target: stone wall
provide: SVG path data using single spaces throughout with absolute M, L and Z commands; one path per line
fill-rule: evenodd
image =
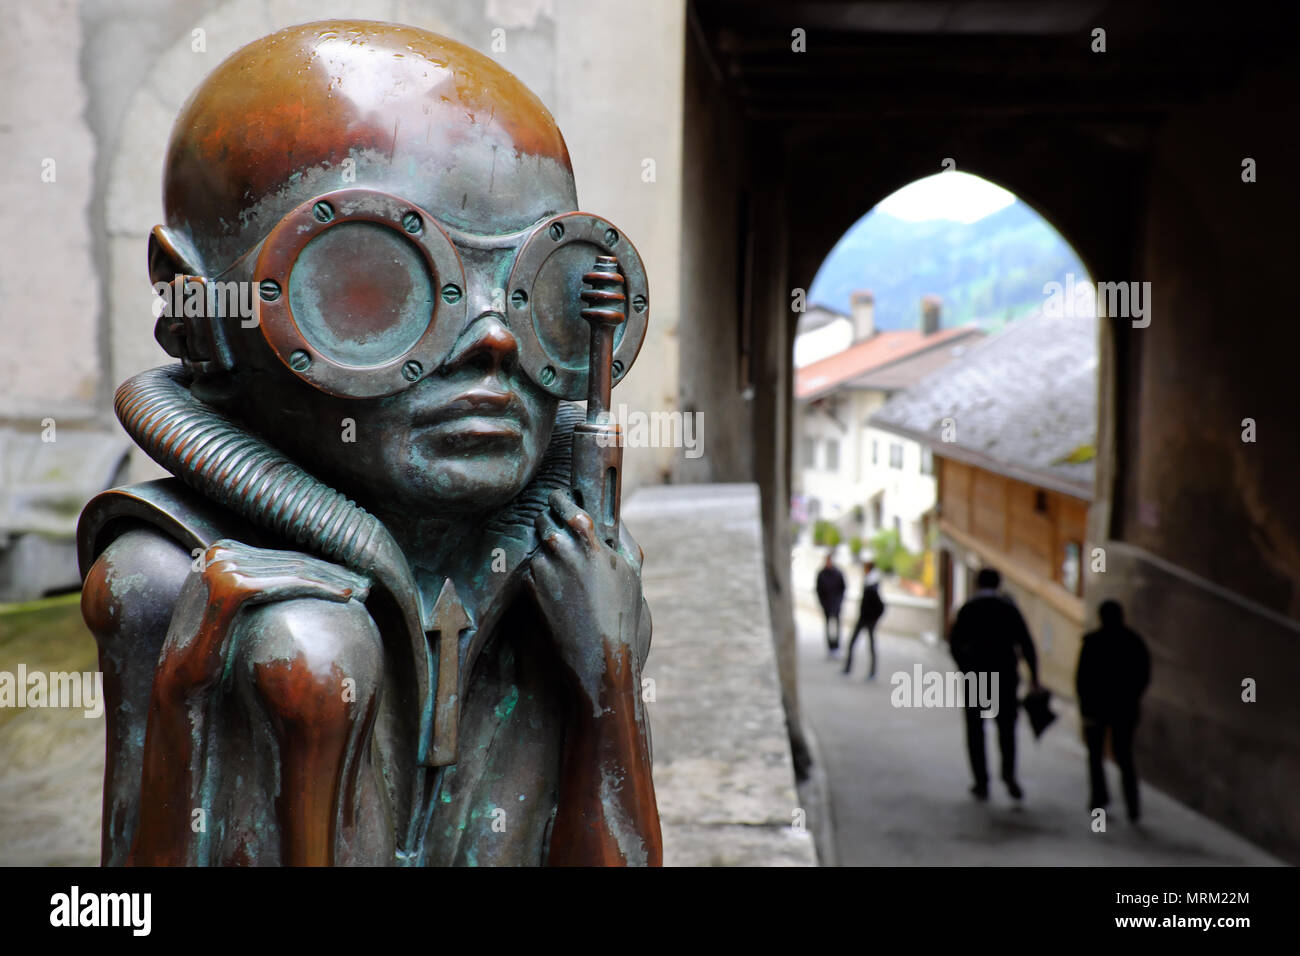
M 1111 321 L 1103 344 L 1114 354 L 1103 383 L 1103 428 L 1113 431 L 1099 446 L 1107 457 L 1107 479 L 1098 485 L 1110 508 L 1093 521 L 1090 538 L 1105 549 L 1106 571 L 1085 578 L 1087 603 L 1116 598 L 1153 650 L 1153 675 L 1138 758 L 1157 785 L 1293 862 L 1300 860 L 1300 813 L 1293 795 L 1300 786 L 1300 704 L 1294 691 L 1300 677 L 1300 504 L 1294 490 L 1300 459 L 1294 413 L 1294 366 L 1300 335 L 1278 292 L 1294 285 L 1292 224 L 1300 213 L 1300 198 L 1284 169 L 1290 153 L 1289 128 L 1277 119 L 1294 102 L 1300 67 L 1255 67 L 1233 88 L 1182 112 L 1163 127 L 1148 151 L 1141 241 L 1123 278 L 1150 282 L 1149 325 L 1135 328 L 1127 318 Z M 1243 180 L 1243 162 L 1255 162 L 1254 183 Z M 1243 699 L 1247 679 L 1257 682 L 1254 702 Z
M 1146 638 L 1152 657 L 1152 684 L 1143 702 L 1143 726 L 1138 738 L 1138 760 L 1144 774 L 1159 787 L 1293 863 L 1300 859 L 1300 821 L 1295 794 L 1300 782 L 1300 760 L 1296 746 L 1296 728 L 1300 726 L 1300 699 L 1294 691 L 1300 679 L 1300 625 L 1139 548 L 1108 541 L 1106 574 L 1095 575 L 1092 600 L 1118 599 L 1127 607 L 1127 623 Z M 1253 681 L 1253 700 L 1247 700 L 1245 680 Z

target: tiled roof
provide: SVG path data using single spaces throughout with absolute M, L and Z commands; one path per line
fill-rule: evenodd
M 805 366 L 797 370 L 795 382 L 795 399 L 800 400 L 814 398 L 867 373 L 874 372 L 943 344 L 980 335 L 980 330 L 973 325 L 938 330 L 927 336 L 916 330 L 883 331 L 841 352 Z
M 935 453 L 1091 499 L 1097 426 L 1097 320 L 1092 317 L 1050 318 L 1037 314 L 1011 323 L 1002 333 L 975 344 L 967 353 L 886 402 L 870 419 L 871 424 L 930 444 Z M 942 441 L 945 418 L 953 421 L 955 441 Z
M 982 340 L 984 334 L 981 330 L 978 335 L 955 338 L 882 367 L 870 371 L 848 381 L 846 385 L 852 388 L 873 389 L 889 393 L 900 391 L 913 385 L 967 352 Z

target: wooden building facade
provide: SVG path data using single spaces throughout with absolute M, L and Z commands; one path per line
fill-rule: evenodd
M 936 448 L 935 461 L 938 481 L 939 583 L 943 633 L 947 634 L 958 609 L 974 590 L 975 573 L 983 566 L 995 567 L 1002 575 L 1005 590 L 1015 598 L 1033 634 L 1041 660 L 1042 681 L 1056 694 L 1073 697 L 1073 675 L 1084 626 L 1083 576 L 1089 556 L 1085 546 L 1089 502 L 1084 498 L 1034 484 L 943 456 Z

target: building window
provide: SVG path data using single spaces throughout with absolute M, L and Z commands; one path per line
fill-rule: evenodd
M 1046 491 L 1038 490 L 1035 496 L 1035 511 L 1039 513 L 1046 513 L 1048 510 L 1048 504 Z
M 1061 581 L 1066 590 L 1077 596 L 1081 596 L 1082 590 L 1081 557 L 1081 543 L 1077 541 L 1067 541 L 1064 545 L 1064 552 L 1061 571 Z
M 816 465 L 816 439 L 810 436 L 805 436 L 802 441 L 802 450 L 803 466 L 806 468 L 814 468 Z
M 883 524 L 883 499 L 882 495 L 877 495 L 870 501 L 871 515 L 871 526 L 873 530 L 880 530 Z
M 836 439 L 828 439 L 826 442 L 826 470 L 833 472 L 838 472 L 839 468 L 839 441 Z
M 871 464 L 874 466 L 878 465 L 879 461 L 878 447 L 879 443 L 878 440 L 873 438 L 871 442 Z
M 920 462 L 920 473 L 923 475 L 934 475 L 933 455 L 932 450 L 926 446 L 921 449 Z
M 891 443 L 889 451 L 890 453 L 890 460 L 889 464 L 891 468 L 901 470 L 903 467 L 903 459 L 904 451 L 902 443 Z

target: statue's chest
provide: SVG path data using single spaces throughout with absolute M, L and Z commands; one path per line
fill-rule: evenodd
M 546 840 L 555 811 L 561 767 L 566 699 L 562 679 L 547 637 L 534 615 L 523 608 L 506 613 L 488 640 L 468 682 L 461 713 L 459 761 L 442 773 L 424 842 L 425 865 L 536 865 L 543 862 Z

